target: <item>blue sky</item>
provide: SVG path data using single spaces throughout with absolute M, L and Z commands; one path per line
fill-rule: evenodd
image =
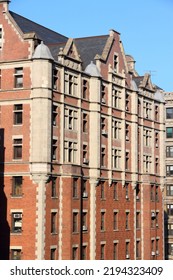
M 137 0 L 109 0 L 105 1 L 99 0 L 90 0 L 84 1 L 78 0 L 68 1 L 56 0 L 52 1 L 34 0 L 11 0 L 10 9 L 15 12 L 68 37 L 74 38 L 81 37 L 103 35 L 108 34 L 111 28 L 121 33 L 121 38 L 126 54 L 131 54 L 136 61 L 136 69 L 140 76 L 146 72 L 150 72 L 152 76 L 152 81 L 166 91 L 173 91 L 173 0 L 147 0 L 143 1 Z

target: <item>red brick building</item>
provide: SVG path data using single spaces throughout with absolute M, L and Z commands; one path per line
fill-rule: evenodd
M 1 147 L 0 238 L 0 259 L 7 259 L 114 259 L 164 259 L 163 224 L 163 213 L 164 157 L 164 103 L 160 89 L 151 82 L 150 75 L 139 76 L 136 71 L 134 59 L 125 53 L 118 32 L 111 30 L 109 35 L 74 39 L 68 38 L 9 11 L 9 1 L 0 1 L 0 134 Z

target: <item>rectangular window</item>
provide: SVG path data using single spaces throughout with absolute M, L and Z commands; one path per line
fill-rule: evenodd
M 105 199 L 105 182 L 102 181 L 101 184 L 101 199 Z
M 22 196 L 22 176 L 16 176 L 12 178 L 12 196 L 20 196 L 18 197 Z
M 57 125 L 57 106 L 53 105 L 52 108 L 52 125 L 55 126 Z
M 2 39 L 3 37 L 2 28 L 0 28 L 0 51 L 2 48 Z
M 88 97 L 88 81 L 84 79 L 82 81 L 82 97 L 85 99 L 89 98 Z
M 150 190 L 150 199 L 151 201 L 155 201 L 155 189 L 154 185 L 151 185 Z
M 124 213 L 126 214 L 125 227 L 125 229 L 129 229 L 129 218 L 130 214 L 129 216 L 130 213 L 128 212 Z
M 113 67 L 115 72 L 118 72 L 118 57 L 115 53 L 113 59 Z
M 130 97 L 128 93 L 126 93 L 125 96 L 126 96 L 125 103 L 125 110 L 128 111 L 130 110 Z
M 81 258 L 82 260 L 86 260 L 87 254 L 87 246 L 85 245 L 82 246 Z
M 50 253 L 50 260 L 56 260 L 56 248 L 51 248 Z
M 72 109 L 66 108 L 65 109 L 65 129 L 70 130 L 77 130 L 77 111 Z
M 112 151 L 112 167 L 114 168 L 118 168 L 116 169 L 120 168 L 121 156 L 121 151 L 115 148 L 113 148 Z
M 89 163 L 88 156 L 88 148 L 86 144 L 83 144 L 83 164 L 88 164 Z
M 82 214 L 82 231 L 87 231 L 88 227 L 87 229 L 87 214 L 88 213 L 84 212 Z
M 113 184 L 113 196 L 114 200 L 118 200 L 118 184 L 119 183 L 115 182 Z
M 17 88 L 23 88 L 23 68 L 15 68 L 15 72 L 14 79 L 15 77 L 14 87 Z
M 57 178 L 56 177 L 52 177 L 51 180 L 51 197 L 56 198 L 57 196 L 57 191 L 56 186 Z
M 136 212 L 136 228 L 139 229 L 140 227 L 140 212 Z
M 85 113 L 83 113 L 83 132 L 86 132 L 84 133 L 88 132 L 88 115 Z
M 12 233 L 21 233 L 22 231 L 22 213 L 20 212 L 13 212 L 12 215 L 12 225 L 11 229 Z
M 173 146 L 167 146 L 166 149 L 166 157 L 173 157 Z
M 155 134 L 155 147 L 158 148 L 159 146 L 159 133 L 157 131 Z
M 147 129 L 144 129 L 144 145 L 148 147 L 151 145 L 151 131 Z
M 173 176 L 173 165 L 167 165 L 166 168 L 166 175 L 169 176 Z
M 125 183 L 125 196 L 126 200 L 129 200 L 129 183 Z
M 166 119 L 173 119 L 173 107 L 169 108 L 166 108 Z
M 173 243 L 169 243 L 168 246 L 168 254 L 172 256 L 173 256 Z
M 155 159 L 155 173 L 158 174 L 159 170 L 159 158 L 157 156 Z
M 58 77 L 59 79 L 58 75 L 59 73 L 57 69 L 55 69 L 57 68 L 53 69 L 53 89 L 57 90 L 58 88 Z
M 173 224 L 168 224 L 168 234 L 173 236 Z
M 113 245 L 113 260 L 117 260 L 118 258 L 118 244 L 116 241 Z
M 19 160 L 17 159 L 22 159 L 22 139 L 13 139 L 13 158 Z
M 113 230 L 118 230 L 118 212 L 113 212 Z
M 72 250 L 72 260 L 77 260 L 78 258 L 78 247 L 73 247 Z
M 129 152 L 126 152 L 125 155 L 125 169 L 128 170 L 129 168 Z
M 101 254 L 100 259 L 103 260 L 105 259 L 105 244 L 101 244 Z
M 69 141 L 65 141 L 64 146 L 65 144 L 65 162 L 74 163 L 76 163 L 77 159 L 77 143 Z
M 56 234 L 57 232 L 57 213 L 56 212 L 52 212 L 51 215 L 51 234 Z
M 104 231 L 105 229 L 105 212 L 101 212 L 101 231 Z
M 125 127 L 125 133 L 126 141 L 129 141 L 130 135 L 130 128 L 129 124 L 126 124 Z
M 11 255 L 10 253 L 11 257 L 11 260 L 21 260 L 21 249 L 11 249 Z
M 101 166 L 105 166 L 106 164 L 105 159 L 106 161 L 106 148 L 105 147 L 101 147 Z
M 173 216 L 173 204 L 167 204 L 167 214 L 171 216 Z
M 159 106 L 156 105 L 155 108 L 155 121 L 159 121 Z
M 112 132 L 112 137 L 115 139 L 121 139 L 120 135 L 121 137 L 121 122 L 113 119 L 112 122 L 112 130 L 113 134 Z
M 23 105 L 21 104 L 18 104 L 14 105 L 14 125 L 21 125 L 22 123 L 23 109 Z
M 73 96 L 77 96 L 77 94 L 78 80 L 77 76 L 71 74 L 65 73 L 65 94 L 68 94 Z
M 166 195 L 169 196 L 173 196 L 173 185 L 167 185 L 166 188 Z
M 151 107 L 152 109 L 152 104 L 146 101 L 144 101 L 144 117 L 148 119 L 151 119 L 151 111 L 152 113 Z
M 151 164 L 151 156 L 145 155 L 144 156 L 144 172 L 149 173 L 150 172 Z
M 119 91 L 113 86 L 112 93 L 112 105 L 114 108 L 118 108 L 118 110 L 121 106 L 121 96 Z
M 173 127 L 167 127 L 166 130 L 166 138 L 173 138 Z
M 125 249 L 126 259 L 129 259 L 130 257 L 130 242 L 128 241 L 126 241 L 125 245 Z
M 101 102 L 102 104 L 106 104 L 106 93 L 105 89 L 106 89 L 105 85 L 102 84 L 101 87 Z
M 141 256 L 140 255 L 140 241 L 137 240 L 136 243 L 136 257 L 138 260 Z
M 57 140 L 55 139 L 53 139 L 52 144 L 52 159 L 55 160 L 57 159 Z
M 79 213 L 75 212 L 73 214 L 73 232 L 78 232 L 78 214 Z
M 73 198 L 78 198 L 78 180 L 79 179 L 75 178 L 73 180 Z

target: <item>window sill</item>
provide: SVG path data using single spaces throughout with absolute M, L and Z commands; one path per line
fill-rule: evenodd
M 10 235 L 12 235 L 13 237 L 13 235 L 17 236 L 21 236 L 22 234 L 22 232 L 11 232 Z

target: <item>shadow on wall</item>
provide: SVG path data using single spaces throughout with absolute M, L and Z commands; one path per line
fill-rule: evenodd
M 4 155 L 5 151 L 4 144 L 4 129 L 0 129 L 0 260 L 9 260 L 9 250 L 10 242 L 10 229 L 9 225 L 7 221 L 7 198 L 4 191 Z

